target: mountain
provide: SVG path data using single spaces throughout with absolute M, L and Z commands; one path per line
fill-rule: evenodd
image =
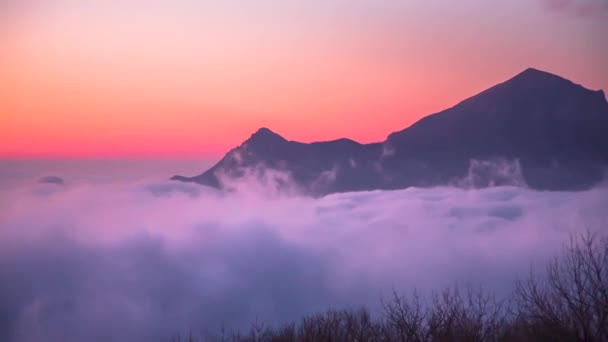
M 203 174 L 191 178 L 176 176 L 171 180 L 194 182 L 214 187 L 221 188 L 220 177 L 231 179 L 237 179 L 250 175 L 253 170 L 256 177 L 262 176 L 257 171 L 263 172 L 267 169 L 271 169 L 288 172 L 294 182 L 312 193 L 319 194 L 335 192 L 373 189 L 381 185 L 374 181 L 378 177 L 373 168 L 373 162 L 380 154 L 382 147 L 380 143 L 363 145 L 348 139 L 342 139 L 326 142 L 304 143 L 289 141 L 266 128 L 261 128 L 242 144 L 228 152 L 221 161 Z M 362 183 L 362 179 L 368 180 Z
M 381 143 L 363 144 L 347 139 L 310 143 L 290 141 L 266 128 L 259 129 L 246 141 L 226 154 L 222 160 L 203 174 L 193 177 L 174 176 L 173 180 L 194 182 L 218 188 L 225 187 L 226 183 L 251 176 L 261 178 L 271 170 L 278 170 L 290 175 L 290 181 L 298 185 L 301 190 L 317 196 L 337 192 L 380 189 L 398 189 L 413 186 L 427 186 L 451 184 L 466 184 L 477 187 L 505 184 L 526 184 L 534 189 L 549 190 L 586 190 L 602 180 L 608 165 L 608 104 L 602 91 L 592 91 L 556 75 L 530 68 L 510 79 L 461 102 L 451 108 L 425 117 L 406 129 L 391 134 Z

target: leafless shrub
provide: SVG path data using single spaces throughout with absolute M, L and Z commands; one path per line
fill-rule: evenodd
M 559 341 L 608 341 L 608 239 L 588 233 L 580 238 L 572 238 L 562 255 L 551 262 L 542 277 L 532 273 L 526 281 L 518 281 L 514 295 L 519 321 L 526 324 L 525 334 L 531 338 L 547 338 Z
M 458 287 L 454 286 L 439 293 L 434 292 L 429 300 L 425 300 L 416 292 L 409 298 L 400 297 L 394 292 L 392 300 L 387 303 L 383 303 L 385 314 L 385 326 L 388 331 L 389 340 L 408 341 L 496 341 L 503 335 L 503 327 L 506 322 L 506 311 L 501 302 L 496 301 L 493 296 L 480 288 L 476 289 L 468 285 L 464 294 L 460 291 Z

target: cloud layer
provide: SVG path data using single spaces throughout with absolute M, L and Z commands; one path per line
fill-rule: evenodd
M 177 183 L 68 183 L 64 184 L 41 184 L 3 189 L 0 198 L 0 323 L 0 340 L 36 341 L 41 339 L 70 340 L 156 340 L 180 332 L 217 333 L 222 325 L 229 329 L 244 329 L 257 318 L 271 324 L 293 321 L 305 314 L 329 308 L 350 308 L 364 305 L 376 311 L 381 297 L 388 296 L 393 288 L 406 293 L 415 288 L 424 291 L 463 282 L 480 283 L 501 295 L 508 292 L 517 275 L 525 275 L 532 263 L 540 265 L 555 254 L 572 233 L 603 229 L 608 226 L 608 189 L 602 188 L 580 193 L 536 192 L 521 188 L 503 187 L 478 190 L 443 188 L 339 194 L 317 199 L 299 197 L 265 196 L 256 191 L 221 193 L 207 188 Z

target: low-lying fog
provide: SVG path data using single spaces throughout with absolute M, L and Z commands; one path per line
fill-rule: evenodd
M 555 256 L 573 233 L 606 230 L 608 221 L 608 188 L 601 187 L 585 192 L 539 192 L 513 187 L 467 190 L 448 187 L 338 194 L 316 199 L 299 196 L 282 196 L 261 186 L 249 186 L 228 195 L 196 185 L 166 182 L 170 174 L 150 180 L 74 177 L 64 177 L 65 184 L 41 184 L 29 173 L 16 173 L 10 182 L 5 181 L 0 189 L 0 341 L 78 340 L 157 340 L 181 333 L 248 328 L 256 318 L 271 325 L 293 321 L 307 314 L 331 308 L 356 308 L 364 306 L 375 312 L 380 307 L 380 299 L 389 297 L 393 289 L 408 295 L 415 288 L 423 292 L 459 283 L 480 284 L 499 295 L 509 293 L 517 277 L 527 275 L 532 264 L 541 269 L 548 259 Z M 23 174 L 20 182 L 13 181 Z

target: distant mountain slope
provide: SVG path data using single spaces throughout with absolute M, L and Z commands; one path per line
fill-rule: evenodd
M 427 186 L 449 184 L 467 176 L 473 161 L 501 161 L 502 165 L 507 161 L 518 161 L 517 167 L 525 183 L 536 189 L 557 190 L 573 190 L 589 188 L 602 179 L 608 162 L 608 105 L 603 91 L 592 91 L 558 76 L 534 69 L 528 69 L 506 82 L 499 84 L 444 111 L 425 117 L 406 129 L 393 133 L 382 143 L 362 144 L 346 139 L 306 144 L 287 140 L 265 128 L 260 129 L 238 147 L 232 150 L 216 165 L 201 175 L 190 178 L 176 175 L 173 180 L 194 182 L 218 188 L 222 187 L 221 176 L 226 180 L 237 180 L 253 169 L 263 170 L 274 169 L 286 172 L 301 189 L 314 195 L 321 195 L 335 192 L 380 189 L 397 189 L 412 186 Z M 509 182 L 510 174 L 487 175 L 473 185 L 484 186 Z
M 317 194 L 333 192 L 373 189 L 379 185 L 372 181 L 377 177 L 370 162 L 376 159 L 380 154 L 382 144 L 371 144 L 363 145 L 351 140 L 343 139 L 333 141 L 312 143 L 308 144 L 287 140 L 266 128 L 261 128 L 247 140 L 239 146 L 226 154 L 222 160 L 206 172 L 198 176 L 190 178 L 175 176 L 173 180 L 187 181 L 194 182 L 214 187 L 221 187 L 219 177 L 225 177 L 231 179 L 237 179 L 245 176 L 246 172 L 257 167 L 289 172 L 291 179 L 308 191 Z M 347 173 L 342 172 L 343 168 L 351 170 Z M 367 178 L 367 182 L 360 181 Z

